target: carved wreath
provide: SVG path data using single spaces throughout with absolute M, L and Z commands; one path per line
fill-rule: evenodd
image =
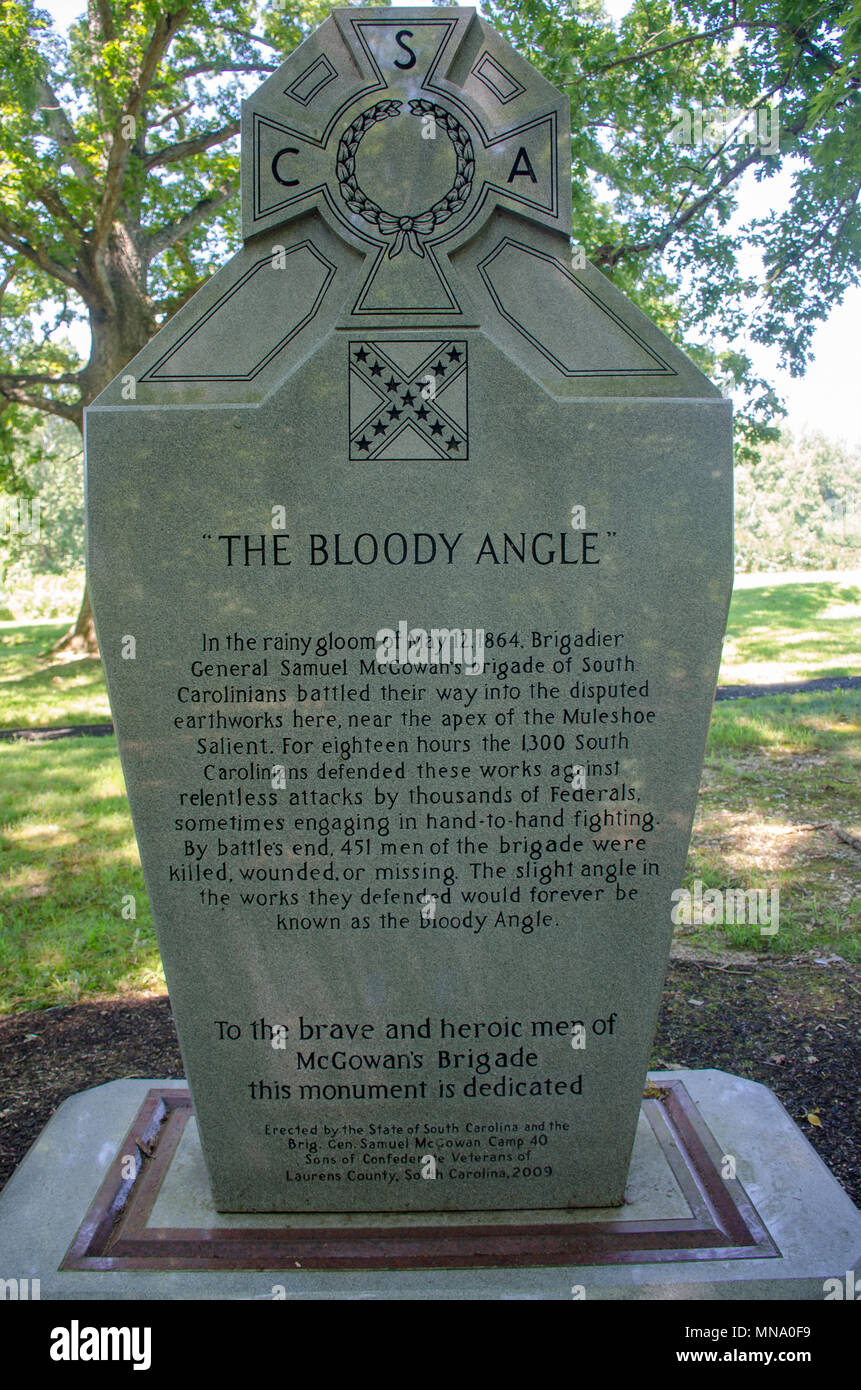
M 340 193 L 350 211 L 375 227 L 385 236 L 394 238 L 388 252 L 389 258 L 397 257 L 406 243 L 415 256 L 425 257 L 419 236 L 426 237 L 440 224 L 448 220 L 464 206 L 470 197 L 475 169 L 474 151 L 469 135 L 456 119 L 441 107 L 425 100 L 410 100 L 409 107 L 411 114 L 421 117 L 430 115 L 446 132 L 456 152 L 456 175 L 451 189 L 428 209 L 414 216 L 396 216 L 385 211 L 360 188 L 355 175 L 356 152 L 366 131 L 377 122 L 401 114 L 402 103 L 394 99 L 379 103 L 355 119 L 343 134 L 338 147 L 336 169 Z

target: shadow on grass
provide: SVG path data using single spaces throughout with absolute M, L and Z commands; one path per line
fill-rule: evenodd
M 87 995 L 149 988 L 162 983 L 161 967 L 114 738 L 82 739 L 61 746 L 12 743 L 0 746 L 0 841 L 3 867 L 0 879 L 0 1012 L 74 1002 Z
M 67 623 L 51 624 L 6 624 L 0 631 L 0 727 L 7 729 L 88 723 L 109 717 L 106 687 L 100 657 L 76 657 L 70 660 L 55 660 L 48 654 L 51 644 L 69 628 Z
M 839 605 L 856 606 L 861 600 L 861 588 L 823 581 L 818 583 L 777 585 L 737 591 L 733 595 L 726 636 L 736 645 L 736 661 L 771 661 L 793 655 L 793 648 L 809 648 L 822 657 L 848 655 L 854 668 L 858 665 L 857 635 L 859 618 L 850 612 L 844 617 L 836 613 L 827 619 L 822 615 Z M 846 662 L 841 667 L 825 670 L 817 666 L 816 675 L 846 674 Z
M 780 891 L 779 933 L 765 936 L 753 922 L 688 925 L 676 935 L 717 950 L 740 947 L 781 957 L 814 949 L 855 961 L 861 954 L 861 904 L 857 896 L 859 853 L 839 838 L 835 828 L 852 827 L 858 814 L 857 788 L 861 771 L 861 690 L 763 697 L 715 706 L 684 885 L 700 880 L 706 888 Z

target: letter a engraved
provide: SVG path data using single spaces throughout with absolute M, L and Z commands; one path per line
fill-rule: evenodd
M 511 184 L 516 177 L 528 176 L 533 183 L 537 183 L 538 181 L 526 150 L 524 147 L 520 147 L 513 166 L 508 178 L 507 182 Z

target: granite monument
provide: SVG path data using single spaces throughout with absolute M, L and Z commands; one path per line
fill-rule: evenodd
M 586 260 L 571 228 L 569 103 L 470 9 L 338 9 L 244 104 L 242 132 L 243 245 L 86 412 L 88 573 L 128 793 L 214 1199 L 220 1211 L 406 1212 L 605 1207 L 622 1203 L 672 929 L 670 896 L 683 874 L 732 581 L 731 406 L 697 368 Z

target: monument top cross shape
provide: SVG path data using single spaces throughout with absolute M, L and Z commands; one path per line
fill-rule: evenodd
M 334 230 L 369 258 L 354 309 L 457 314 L 462 307 L 448 257 L 479 229 L 498 205 L 569 236 L 571 220 L 568 102 L 469 8 L 446 9 L 339 9 L 244 103 L 242 134 L 243 233 L 246 239 L 276 229 L 316 207 Z
M 263 401 L 334 333 L 432 331 L 446 342 L 478 329 L 556 400 L 602 397 L 717 397 L 720 393 L 677 348 L 580 253 L 572 261 L 569 102 L 470 8 L 410 9 L 336 9 L 243 105 L 241 171 L 243 247 L 182 307 L 127 368 L 139 406 L 250 405 Z M 99 407 L 126 401 L 119 377 L 99 396 Z M 430 439 L 430 456 L 465 458 L 464 441 L 440 454 Z M 357 441 L 350 458 L 373 457 Z

